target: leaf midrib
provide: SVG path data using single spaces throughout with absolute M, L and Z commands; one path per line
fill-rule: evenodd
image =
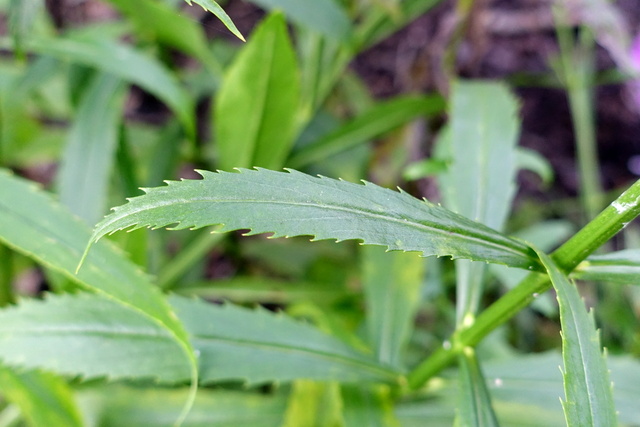
M 491 246 L 500 249 L 506 248 L 514 254 L 527 258 L 531 258 L 526 252 L 525 248 L 518 248 L 516 242 L 505 237 L 503 245 L 492 237 L 487 238 L 467 230 L 454 227 L 438 227 L 421 223 L 411 219 L 403 218 L 397 218 L 368 211 L 333 205 L 326 205 L 318 203 L 271 201 L 247 199 L 237 200 L 225 200 L 210 198 L 199 197 L 186 200 L 160 202 L 156 201 L 153 206 L 141 209 L 136 208 L 135 213 L 150 211 L 162 207 L 183 204 L 203 203 L 248 204 L 268 204 L 313 207 L 319 209 L 347 212 L 351 214 L 364 215 L 380 220 L 401 224 L 424 231 L 426 230 L 447 236 L 452 232 L 474 242 L 478 242 L 482 245 Z M 94 236 L 98 235 L 101 230 L 123 218 L 131 214 L 128 213 L 123 216 L 117 217 L 107 223 L 103 224 L 94 234 Z M 225 224 L 222 222 L 203 222 L 203 226 L 213 224 Z M 120 230 L 135 225 L 135 223 L 118 228 Z M 470 232 L 464 235 L 461 231 Z M 171 221 L 177 223 L 181 223 L 181 221 Z

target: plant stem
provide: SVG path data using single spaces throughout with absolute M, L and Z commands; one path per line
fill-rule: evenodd
M 408 377 L 409 386 L 414 389 L 421 387 L 428 380 L 450 364 L 464 347 L 476 345 L 493 330 L 504 323 L 529 304 L 540 294 L 548 290 L 551 286 L 547 276 L 539 273 L 531 273 L 516 287 L 507 293 L 478 316 L 475 322 L 467 329 L 458 329 L 443 347 L 437 350 L 410 373 Z M 563 245 L 550 255 L 565 273 L 572 271 L 578 264 L 621 230 L 631 221 L 640 214 L 640 179 Z
M 12 285 L 13 267 L 12 265 L 13 261 L 12 252 L 6 247 L 0 244 L 0 307 L 13 303 L 15 300 Z

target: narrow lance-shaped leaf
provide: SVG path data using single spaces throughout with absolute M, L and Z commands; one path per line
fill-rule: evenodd
M 218 164 L 223 170 L 238 167 L 252 167 L 281 168 L 293 142 L 299 99 L 299 75 L 294 51 L 288 36 L 285 19 L 281 14 L 274 14 L 265 19 L 256 29 L 248 42 L 239 53 L 227 72 L 217 97 L 214 111 L 215 131 L 215 141 L 218 157 Z
M 456 416 L 456 426 L 499 426 L 498 422 L 491 403 L 491 396 L 487 388 L 485 379 L 475 352 L 471 347 L 466 347 L 458 358 L 459 364 L 459 379 L 460 383 L 459 406 Z
M 61 201 L 90 225 L 101 219 L 105 212 L 112 167 L 114 163 L 119 128 L 125 96 L 125 87 L 120 79 L 111 75 L 99 73 L 92 80 L 82 98 L 63 156 L 61 166 L 58 173 L 58 184 Z
M 311 235 L 318 239 L 334 239 L 338 240 L 359 239 L 365 244 L 382 245 L 391 250 L 417 251 L 426 256 L 448 256 L 500 263 L 527 269 L 540 269 L 531 249 L 527 245 L 426 201 L 421 201 L 405 193 L 382 188 L 370 183 L 360 185 L 322 177 L 316 178 L 293 170 L 288 173 L 260 169 L 256 170 L 242 170 L 238 173 L 199 171 L 204 179 L 169 182 L 168 186 L 147 189 L 145 195 L 130 199 L 129 203 L 117 208 L 97 226 L 87 248 L 105 234 L 128 228 L 159 227 L 176 224 L 175 229 L 195 228 L 222 223 L 221 231 L 251 229 L 247 234 L 273 233 L 273 237 Z
M 64 207 L 54 201 L 52 197 L 41 191 L 32 183 L 15 177 L 0 169 L 0 241 L 51 269 L 110 299 L 140 312 L 159 325 L 173 338 L 175 344 L 181 351 L 181 357 L 175 361 L 181 364 L 182 375 L 190 376 L 193 384 L 197 384 L 197 369 L 195 357 L 186 333 L 165 299 L 158 290 L 124 255 L 107 242 L 103 242 L 96 248 L 96 252 L 87 257 L 85 267 L 76 275 L 74 271 L 90 233 L 88 229 Z
M 81 415 L 75 403 L 73 394 L 66 381 L 50 373 L 36 372 L 18 372 L 12 368 L 0 366 L 0 389 L 4 398 L 18 406 L 29 425 L 36 427 L 62 426 L 71 427 L 79 427 L 83 426 Z
M 566 275 L 562 273 L 553 260 L 546 254 L 539 252 L 540 257 L 547 270 L 557 295 L 562 331 L 562 348 L 564 367 L 564 386 L 566 399 L 563 403 L 567 426 L 617 426 L 617 418 L 608 368 L 600 345 L 600 341 L 592 313 L 588 313 L 576 287 L 570 283 Z
M 0 359 L 9 365 L 43 369 L 88 378 L 104 376 L 110 379 L 135 378 L 153 378 L 164 383 L 175 383 L 188 380 L 190 373 L 185 367 L 182 351 L 169 331 L 139 312 L 94 294 L 48 296 L 46 300 L 25 301 L 16 307 L 0 310 Z M 401 373 L 309 325 L 300 323 L 283 314 L 275 314 L 262 309 L 252 310 L 230 305 L 214 305 L 202 301 L 173 296 L 170 301 L 180 320 L 184 323 L 197 354 L 202 381 L 209 383 L 218 381 L 239 380 L 250 384 L 290 381 L 300 378 L 349 382 L 374 381 L 396 383 Z
M 576 278 L 583 280 L 594 281 L 601 281 L 624 284 L 636 285 L 640 285 L 640 250 L 636 249 L 629 249 L 601 255 L 595 255 L 588 258 L 577 266 L 571 275 Z
M 220 7 L 218 3 L 213 0 L 185 0 L 190 6 L 193 2 L 201 6 L 203 9 L 211 12 L 218 17 L 225 26 L 237 37 L 241 40 L 245 41 L 244 37 L 237 28 L 231 19 L 224 10 Z

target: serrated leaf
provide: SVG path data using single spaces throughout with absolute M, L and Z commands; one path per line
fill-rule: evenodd
M 237 37 L 241 40 L 245 41 L 244 37 L 237 28 L 231 19 L 226 13 L 219 5 L 218 3 L 213 0 L 185 0 L 190 6 L 193 2 L 201 6 L 205 10 L 211 12 L 218 17 L 225 26 Z
M 460 382 L 459 405 L 455 422 L 455 426 L 498 426 L 499 424 L 493 409 L 489 392 L 478 360 L 474 350 L 468 346 L 463 351 L 458 358 L 459 364 L 459 384 Z
M 199 171 L 204 180 L 171 181 L 167 186 L 147 189 L 145 195 L 130 199 L 129 203 L 119 207 L 96 226 L 90 244 L 106 234 L 127 228 L 162 227 L 176 223 L 175 229 L 196 228 L 214 224 L 224 224 L 220 230 L 251 229 L 248 234 L 273 233 L 273 237 L 312 235 L 316 240 L 329 239 L 343 240 L 359 239 L 368 244 L 387 246 L 390 250 L 419 251 L 425 256 L 450 256 L 505 264 L 519 268 L 538 269 L 539 265 L 527 245 L 428 202 L 418 200 L 403 192 L 396 192 L 368 183 L 361 185 L 320 177 L 312 177 L 293 170 L 288 173 L 259 169 L 255 170 L 242 170 L 238 173 Z
M 52 374 L 40 372 L 18 372 L 4 366 L 0 366 L 0 390 L 5 398 L 19 407 L 23 416 L 32 427 L 48 427 L 52 426 L 81 427 L 83 423 L 72 392 L 66 382 Z
M 366 311 L 366 323 L 369 341 L 376 354 L 379 361 L 395 366 L 402 366 L 401 354 L 411 334 L 414 318 L 421 300 L 420 291 L 425 271 L 425 263 L 423 259 L 413 254 L 398 252 L 387 253 L 382 247 L 364 246 L 360 252 L 362 267 L 362 280 L 365 293 Z
M 636 249 L 629 249 L 613 252 L 608 254 L 591 256 L 577 266 L 575 270 L 571 273 L 571 276 L 581 280 L 610 282 L 623 284 L 640 285 L 639 276 L 640 278 L 640 250 Z
M 560 270 L 548 255 L 539 252 L 540 257 L 547 270 L 557 295 L 561 321 L 564 370 L 563 375 L 566 400 L 562 403 L 568 426 L 617 426 L 617 419 L 609 373 L 601 347 L 598 333 L 596 329 L 593 314 L 588 312 L 576 288 Z
M 125 88 L 120 79 L 107 74 L 98 73 L 92 80 L 82 98 L 62 157 L 58 177 L 58 186 L 61 202 L 89 224 L 93 224 L 103 216 L 106 210 L 109 185 L 118 138 L 118 131 L 125 99 Z
M 13 366 L 44 369 L 62 374 L 91 378 L 104 376 L 110 379 L 131 378 L 152 378 L 165 382 L 175 382 L 189 379 L 190 371 L 184 359 L 184 351 L 169 331 L 143 314 L 112 301 L 92 294 L 82 294 L 74 295 L 65 294 L 57 296 L 50 295 L 45 301 L 27 300 L 14 307 L 0 311 L 0 357 L 4 363 Z
M 230 169 L 237 167 L 252 167 L 281 168 L 293 142 L 299 100 L 299 75 L 294 51 L 289 38 L 284 17 L 280 14 L 273 14 L 263 21 L 252 34 L 249 41 L 238 54 L 227 72 L 223 83 L 216 98 L 214 111 L 215 139 L 219 168 Z
M 131 388 L 120 386 L 103 387 L 80 391 L 80 396 L 91 402 L 97 402 L 95 408 L 87 407 L 85 411 L 90 419 L 97 419 L 96 425 L 103 427 L 171 427 L 180 411 L 180 406 L 187 396 L 187 389 L 167 389 Z M 281 427 L 286 406 L 286 396 L 282 394 L 273 394 L 233 391 L 200 389 L 192 410 L 182 424 L 183 427 Z
M 62 38 L 52 38 L 45 40 L 34 40 L 27 46 L 32 50 L 38 53 L 96 68 L 104 72 L 113 74 L 146 90 L 168 105 L 174 112 L 185 128 L 188 134 L 193 134 L 195 128 L 193 111 L 194 111 L 193 101 L 174 76 L 169 70 L 156 60 L 143 54 L 127 45 L 102 37 L 86 35 Z
M 248 0 L 261 7 L 271 10 L 279 10 L 285 13 L 288 18 L 292 21 L 317 32 L 328 38 L 340 41 L 345 39 L 349 34 L 351 27 L 350 21 L 344 10 L 333 0 Z
M 50 295 L 45 301 L 27 300 L 16 307 L 0 310 L 0 359 L 9 365 L 44 369 L 63 374 L 91 378 L 104 376 L 110 379 L 133 378 L 151 378 L 164 383 L 174 383 L 189 380 L 190 372 L 184 361 L 183 350 L 169 331 L 139 312 L 94 294 L 64 295 Z M 311 326 L 299 323 L 284 315 L 260 310 L 251 310 L 230 305 L 220 306 L 201 301 L 172 296 L 170 300 L 179 318 L 185 325 L 198 357 L 202 382 L 238 380 L 253 384 L 304 378 L 347 382 L 370 381 L 397 382 L 400 373 Z
M 271 381 L 290 381 L 296 379 L 332 380 L 344 382 L 376 381 L 395 382 L 400 374 L 392 368 L 377 362 L 371 357 L 356 351 L 351 347 L 311 326 L 299 323 L 282 314 L 276 314 L 260 309 L 254 311 L 230 305 L 216 306 L 200 301 L 172 296 L 169 300 L 192 337 L 193 344 L 199 353 L 201 379 L 205 382 L 225 380 L 241 380 L 253 384 Z
M 137 268 L 112 246 L 105 242 L 97 247 L 95 252 L 86 258 L 86 265 L 76 276 L 74 272 L 84 244 L 89 236 L 89 231 L 80 220 L 74 217 L 61 205 L 53 201 L 52 197 L 41 191 L 34 184 L 11 175 L 4 170 L 0 170 L 0 241 L 49 268 L 121 304 L 139 311 L 167 330 L 182 349 L 182 362 L 186 371 L 191 372 L 192 383 L 197 383 L 197 376 L 195 359 L 185 331 L 163 296 Z

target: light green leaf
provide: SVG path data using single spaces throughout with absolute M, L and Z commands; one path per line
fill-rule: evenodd
M 19 407 L 23 416 L 32 427 L 49 427 L 54 426 L 79 427 L 83 426 L 82 420 L 71 390 L 65 381 L 51 374 L 38 372 L 17 372 L 13 369 L 0 366 L 0 391 L 5 398 Z
M 87 401 L 85 412 L 101 427 L 172 427 L 176 418 L 187 395 L 187 389 L 171 389 L 129 388 L 121 386 L 111 386 L 82 391 L 79 396 Z M 181 427 L 281 427 L 286 403 L 286 396 L 282 394 L 271 395 L 263 393 L 200 389 L 193 407 Z
M 547 159 L 536 151 L 522 147 L 518 147 L 516 151 L 517 159 L 518 169 L 525 170 L 535 173 L 542 179 L 543 184 L 548 185 L 553 181 L 554 175 L 553 168 Z
M 10 33 L 13 39 L 14 49 L 18 55 L 24 55 L 23 48 L 26 40 L 30 34 L 33 25 L 36 18 L 42 9 L 42 0 L 10 0 L 8 12 L 8 20 Z
M 294 153 L 287 164 L 295 168 L 300 168 L 314 162 L 349 149 L 360 144 L 365 143 L 414 119 L 423 116 L 437 113 L 443 110 L 444 104 L 442 98 L 433 96 L 417 97 L 401 97 L 388 101 L 381 102 L 358 117 L 352 120 L 325 136 L 305 146 Z
M 52 38 L 44 40 L 33 41 L 28 47 L 38 53 L 96 68 L 104 72 L 113 74 L 146 90 L 167 104 L 175 113 L 188 133 L 192 135 L 195 128 L 193 110 L 193 101 L 172 73 L 158 61 L 141 53 L 122 43 L 118 43 L 107 38 L 99 38 L 95 36 L 77 36 L 65 38 Z
M 363 246 L 360 252 L 362 260 L 362 280 L 365 293 L 366 309 L 366 321 L 369 340 L 379 361 L 395 366 L 402 366 L 401 353 L 405 346 L 413 329 L 413 323 L 418 306 L 421 301 L 420 292 L 425 271 L 425 263 L 423 259 L 413 254 L 398 252 L 386 252 L 382 247 L 368 246 Z
M 576 287 L 570 283 L 566 275 L 562 273 L 551 258 L 539 251 L 541 260 L 547 269 L 558 299 L 562 332 L 564 370 L 563 375 L 566 400 L 562 403 L 568 426 L 617 426 L 617 418 L 606 360 L 602 352 L 592 313 L 588 313 Z
M 152 38 L 163 44 L 173 47 L 197 58 L 207 67 L 207 71 L 220 79 L 222 70 L 221 65 L 208 48 L 206 37 L 201 26 L 193 20 L 186 17 L 166 4 L 152 0 L 138 0 L 134 2 L 127 0 L 109 0 L 119 11 L 128 16 L 136 27 L 137 32 Z
M 254 167 L 281 168 L 293 142 L 296 120 L 296 113 L 299 102 L 299 75 L 294 51 L 289 40 L 285 21 L 282 15 L 274 14 L 261 23 L 252 35 L 249 41 L 238 54 L 226 75 L 217 97 L 214 111 L 215 139 L 218 157 L 218 166 L 223 169 L 231 169 L 237 167 Z
M 298 380 L 293 385 L 289 398 L 284 421 L 282 427 L 296 427 L 303 426 L 326 427 L 336 427 L 342 425 L 341 418 L 341 409 L 342 403 L 340 393 L 340 385 L 336 382 L 320 382 L 305 380 Z
M 326 37 L 339 40 L 345 40 L 351 29 L 350 21 L 344 10 L 341 8 L 335 0 L 249 0 L 249 1 L 269 10 L 279 10 L 285 13 L 288 18 L 298 24 L 320 33 Z
M 89 224 L 93 224 L 105 215 L 110 177 L 115 158 L 115 151 L 118 139 L 118 131 L 125 99 L 125 87 L 119 79 L 111 75 L 99 73 L 95 75 L 83 96 L 78 109 L 61 162 L 61 166 L 58 172 L 58 186 L 61 202 Z
M 225 224 L 220 230 L 251 229 L 250 234 L 273 232 L 273 237 L 312 235 L 318 240 L 327 239 L 345 240 L 360 239 L 366 244 L 387 246 L 390 250 L 419 251 L 425 256 L 450 256 L 505 264 L 522 268 L 535 269 L 539 268 L 530 248 L 524 244 L 426 201 L 420 201 L 403 192 L 396 192 L 368 183 L 361 185 L 321 177 L 315 178 L 293 170 L 288 173 L 259 169 L 255 170 L 242 170 L 238 173 L 199 171 L 205 179 L 170 182 L 168 186 L 147 189 L 145 195 L 131 199 L 98 224 L 90 241 L 94 242 L 106 234 L 127 228 L 162 227 L 176 223 L 175 229 L 196 228 L 216 224 Z
M 393 412 L 393 403 L 390 391 L 387 386 L 371 386 L 367 387 L 355 385 L 345 385 L 341 387 L 342 393 L 344 425 L 347 426 L 388 427 L 398 427 L 401 425 L 396 418 Z
M 460 384 L 459 405 L 455 422 L 455 426 L 498 426 L 499 424 L 492 407 L 491 398 L 481 369 L 474 350 L 468 346 L 463 351 L 458 358 L 459 364 L 459 380 Z
M 497 83 L 466 81 L 457 81 L 453 84 L 450 111 L 450 129 L 448 134 L 438 142 L 438 157 L 449 161 L 449 166 L 446 173 L 439 175 L 440 188 L 443 193 L 444 204 L 450 209 L 495 229 L 501 229 L 511 207 L 511 203 L 515 190 L 515 178 L 517 166 L 516 146 L 519 134 L 518 111 L 517 101 L 503 84 Z
M 74 295 L 64 294 L 57 296 L 50 295 L 45 301 L 35 300 L 25 300 L 17 307 L 0 310 L 0 358 L 8 365 L 44 369 L 62 374 L 92 378 L 104 376 L 110 379 L 131 378 L 152 378 L 165 382 L 182 381 L 190 377 L 189 367 L 184 358 L 184 351 L 167 328 L 151 320 L 144 314 L 107 299 L 91 294 Z
M 357 351 L 338 340 L 309 325 L 299 323 L 282 314 L 276 314 L 262 309 L 250 310 L 230 305 L 217 306 L 196 300 L 174 297 L 169 300 L 192 337 L 193 344 L 199 353 L 201 381 L 241 380 L 251 384 L 273 381 L 290 381 L 296 379 L 333 380 L 344 382 L 374 381 L 397 382 L 400 374 L 386 365 L 377 363 L 373 358 Z
M 144 314 L 168 331 L 182 351 L 180 359 L 176 359 L 175 363 L 181 363 L 183 371 L 191 373 L 192 383 L 197 382 L 196 361 L 185 331 L 163 296 L 137 268 L 112 246 L 104 242 L 89 256 L 83 269 L 76 276 L 74 272 L 82 252 L 82 248 L 89 237 L 89 230 L 77 219 L 72 216 L 65 208 L 53 201 L 52 197 L 37 189 L 33 183 L 14 177 L 5 171 L 0 170 L 0 241 L 51 269 L 121 304 L 132 308 Z
M 591 256 L 577 266 L 572 273 L 572 277 L 583 280 L 609 282 L 634 285 L 640 285 L 640 250 L 636 249 L 630 249 L 613 252 L 608 254 Z
M 242 41 L 245 41 L 244 37 L 237 28 L 231 19 L 226 13 L 219 5 L 218 3 L 213 0 L 185 0 L 190 6 L 193 2 L 201 6 L 203 9 L 211 12 L 218 17 L 227 28 Z

